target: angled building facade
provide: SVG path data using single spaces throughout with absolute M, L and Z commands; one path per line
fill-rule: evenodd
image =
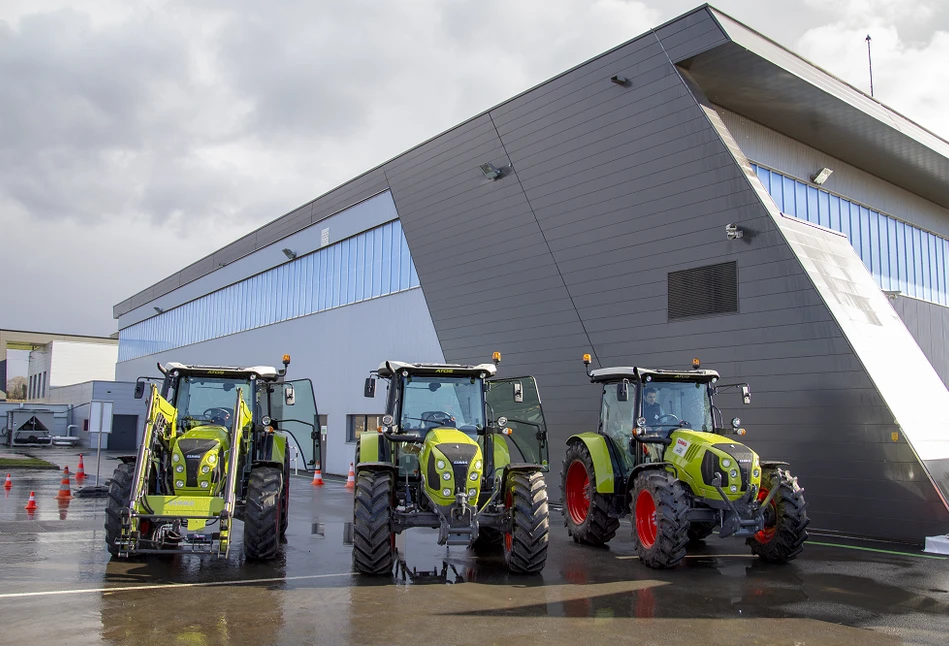
M 253 365 L 293 353 L 292 372 L 313 378 L 327 430 L 327 469 L 342 474 L 352 458 L 352 438 L 382 411 L 382 402 L 361 399 L 361 380 L 384 358 L 478 363 L 499 349 L 505 375 L 536 375 L 551 430 L 551 493 L 555 500 L 565 438 L 595 426 L 600 392 L 585 376 L 579 358 L 590 351 L 597 365 L 687 366 L 695 356 L 730 380 L 751 382 L 755 402 L 739 412 L 749 430 L 746 442 L 765 457 L 789 461 L 807 492 L 814 528 L 914 542 L 949 530 L 949 437 L 946 339 L 949 323 L 949 143 L 709 6 L 703 6 L 576 67 L 408 151 L 117 305 L 120 345 L 117 379 L 153 373 L 156 360 Z

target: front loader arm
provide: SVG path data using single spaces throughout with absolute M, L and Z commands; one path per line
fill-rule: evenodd
M 139 452 L 133 479 L 133 486 L 130 498 L 130 507 L 136 512 L 141 514 L 144 510 L 144 499 L 147 494 L 148 469 L 152 468 L 154 441 L 167 443 L 176 435 L 177 410 L 159 394 L 157 386 L 152 383 L 147 412 L 143 437 Z

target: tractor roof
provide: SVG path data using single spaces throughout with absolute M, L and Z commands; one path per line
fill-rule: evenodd
M 266 381 L 276 380 L 280 374 L 274 367 L 268 366 L 235 367 L 217 366 L 187 365 L 175 362 L 169 362 L 163 366 L 162 372 L 176 370 L 182 374 L 244 379 L 254 375 Z
M 390 378 L 397 372 L 403 371 L 413 375 L 474 376 L 483 375 L 487 377 L 495 376 L 497 369 L 495 365 L 489 363 L 474 365 L 423 363 L 416 363 L 412 364 L 403 362 L 390 360 L 382 363 L 379 367 L 377 373 L 381 378 Z
M 679 370 L 657 369 L 634 367 L 608 367 L 590 371 L 590 375 L 592 383 L 615 382 L 625 379 L 638 382 L 655 381 L 682 381 L 706 383 L 719 378 L 719 372 L 712 370 L 699 369 L 691 370 Z

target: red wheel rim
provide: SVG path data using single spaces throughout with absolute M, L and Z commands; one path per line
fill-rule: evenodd
M 754 537 L 757 542 L 764 544 L 768 543 L 773 537 L 776 531 L 776 506 L 773 498 L 768 505 L 772 511 L 771 520 L 772 522 L 770 526 L 766 526 L 755 534 Z M 762 502 L 769 494 L 769 490 L 762 487 L 759 491 L 757 498 L 758 502 Z
M 585 465 L 578 460 L 574 460 L 568 468 L 565 489 L 565 494 L 568 513 L 572 522 L 576 525 L 580 525 L 584 523 L 587 517 L 590 503 L 589 486 L 589 477 Z
M 655 544 L 657 536 L 656 507 L 652 494 L 644 489 L 637 496 L 635 513 L 637 534 L 640 542 L 644 548 L 649 549 Z

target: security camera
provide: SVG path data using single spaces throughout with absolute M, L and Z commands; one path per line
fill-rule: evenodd
M 737 224 L 733 223 L 725 225 L 726 238 L 729 240 L 741 239 L 743 236 L 743 230 L 739 228 Z

